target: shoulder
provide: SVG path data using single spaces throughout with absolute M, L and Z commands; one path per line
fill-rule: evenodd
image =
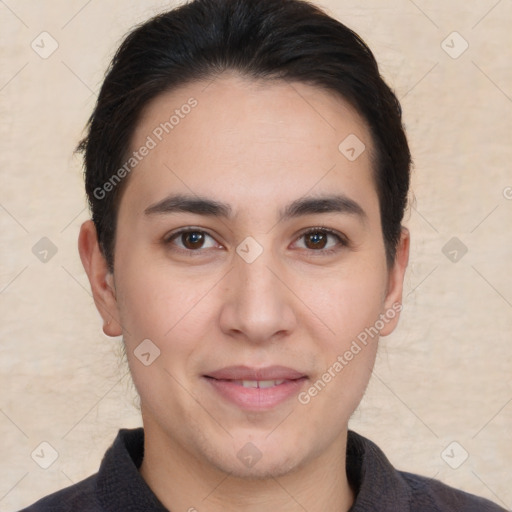
M 147 503 L 153 504 L 156 500 L 138 472 L 138 467 L 142 461 L 143 455 L 144 434 L 142 428 L 136 429 L 121 429 L 104 455 L 98 472 L 79 482 L 43 498 L 19 512 L 102 512 L 106 510 L 148 510 Z M 137 499 L 142 505 L 138 508 L 129 508 Z
M 453 511 L 476 512 L 504 512 L 505 509 L 486 499 L 471 494 L 449 486 L 437 480 L 406 472 L 398 471 L 398 473 L 402 478 L 411 491 L 411 509 L 416 511 L 443 512 Z
M 47 496 L 19 512 L 72 512 L 76 511 L 85 512 L 100 512 L 102 509 L 97 501 L 95 493 L 97 474 L 95 474 L 78 483 Z
M 378 510 L 382 512 L 396 512 L 400 511 L 415 512 L 506 512 L 505 509 L 485 499 L 451 487 L 437 480 L 395 469 L 384 454 L 376 444 L 353 431 L 348 431 L 346 460 L 347 468 L 347 476 L 352 486 L 356 491 L 356 500 L 350 512 L 365 512 L 369 510 Z

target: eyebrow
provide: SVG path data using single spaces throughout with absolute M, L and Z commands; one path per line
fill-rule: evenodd
M 339 213 L 357 216 L 362 220 L 366 220 L 367 216 L 364 210 L 357 202 L 342 194 L 300 198 L 287 205 L 279 214 L 280 221 L 312 214 L 329 213 Z M 228 204 L 198 196 L 190 196 L 178 194 L 169 196 L 158 202 L 148 207 L 144 211 L 145 215 L 168 214 L 179 212 L 185 212 L 207 216 L 228 218 L 232 216 L 232 207 Z

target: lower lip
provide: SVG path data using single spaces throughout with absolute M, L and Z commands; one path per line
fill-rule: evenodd
M 267 388 L 248 388 L 228 380 L 219 380 L 208 377 L 204 377 L 210 386 L 225 399 L 241 408 L 256 411 L 271 409 L 281 404 L 292 397 L 298 394 L 306 381 L 306 377 L 294 380 L 289 380 L 275 386 Z

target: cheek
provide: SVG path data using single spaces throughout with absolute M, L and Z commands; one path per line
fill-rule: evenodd
M 208 301 L 204 300 L 212 286 L 209 280 L 200 278 L 184 279 L 176 270 L 169 267 L 161 268 L 157 265 L 137 264 L 134 258 L 119 271 L 119 310 L 125 333 L 124 338 L 126 344 L 132 346 L 148 337 L 163 350 L 172 343 L 173 351 L 191 350 L 190 339 L 199 339 L 198 334 L 209 320 L 208 313 L 204 306 Z
M 329 276 L 324 276 L 320 279 L 302 279 L 302 285 L 297 293 L 316 316 L 330 334 L 327 338 L 332 349 L 339 350 L 367 328 L 374 325 L 378 319 L 383 307 L 386 287 L 386 270 L 378 263 L 374 265 L 365 265 L 358 268 L 354 265 L 338 271 Z
M 208 293 L 212 283 L 186 280 L 168 269 L 159 269 L 146 265 L 143 270 L 134 263 L 133 268 L 127 264 L 119 274 L 120 315 L 123 326 L 123 340 L 125 345 L 132 378 L 145 406 L 153 410 L 155 415 L 161 408 L 161 397 L 165 394 L 165 403 L 173 410 L 179 410 L 181 417 L 184 413 L 181 383 L 187 382 L 191 375 L 195 353 L 208 338 L 207 334 L 212 325 L 214 312 L 211 304 L 208 300 Z M 158 355 L 149 366 L 145 366 L 140 354 L 148 352 L 148 348 L 140 351 L 141 343 L 148 338 L 156 346 Z M 149 352 L 153 354 L 155 349 L 150 345 Z
M 323 292 L 319 286 L 303 288 L 303 294 L 309 293 L 307 301 L 313 311 L 328 328 L 322 330 L 325 334 L 321 335 L 311 327 L 315 323 L 320 325 L 314 314 L 308 315 L 311 337 L 315 340 L 318 358 L 317 373 L 311 384 L 299 398 L 300 403 L 309 409 L 312 418 L 321 418 L 318 428 L 322 428 L 325 432 L 335 429 L 337 425 L 346 423 L 360 402 L 371 377 L 378 346 L 378 333 L 374 328 L 381 312 L 386 281 L 386 273 L 378 266 L 372 270 L 368 266 L 364 272 L 350 271 L 324 281 Z

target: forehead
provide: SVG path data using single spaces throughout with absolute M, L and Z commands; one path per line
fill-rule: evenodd
M 159 96 L 146 107 L 134 132 L 130 152 L 137 151 L 145 146 L 150 148 L 131 174 L 125 194 L 135 196 L 140 204 L 156 200 L 159 196 L 176 190 L 206 196 L 215 191 L 227 202 L 233 202 L 250 194 L 253 200 L 263 200 L 274 194 L 278 196 L 305 194 L 316 187 L 318 192 L 329 191 L 336 185 L 343 185 L 345 194 L 351 187 L 375 197 L 372 164 L 372 143 L 366 123 L 350 104 L 334 94 L 303 83 L 279 81 L 257 81 L 227 73 L 207 82 L 195 82 Z

